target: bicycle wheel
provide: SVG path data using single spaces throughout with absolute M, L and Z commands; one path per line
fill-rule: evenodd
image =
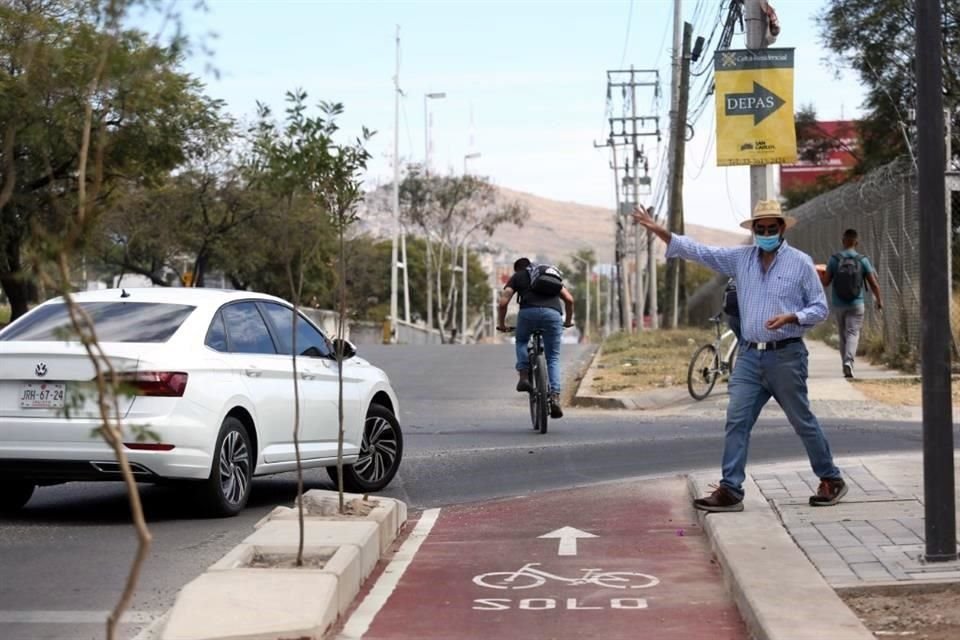
M 530 359 L 530 368 L 529 380 L 531 388 L 529 392 L 529 400 L 531 423 L 533 430 L 539 430 L 538 409 L 538 394 L 535 367 L 536 367 L 535 359 Z
M 547 430 L 549 410 L 549 384 L 548 380 L 546 359 L 544 354 L 540 353 L 537 357 L 534 370 L 535 378 L 535 394 L 537 397 L 537 427 L 541 434 L 545 434 Z
M 546 583 L 546 579 L 540 576 L 523 573 L 522 570 L 515 572 L 491 572 L 473 577 L 473 582 L 479 586 L 495 589 L 525 589 L 539 587 Z
M 631 572 L 606 572 L 597 575 L 592 579 L 593 583 L 607 588 L 638 589 L 653 587 L 660 583 L 660 580 L 654 576 L 648 574 Z M 640 582 L 635 585 L 634 582 Z
M 695 400 L 701 400 L 707 397 L 713 389 L 719 374 L 719 358 L 716 347 L 712 344 L 707 344 L 700 347 L 694 354 L 690 362 L 687 379 L 689 393 Z

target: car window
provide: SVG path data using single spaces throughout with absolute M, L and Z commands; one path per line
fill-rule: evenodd
M 217 313 L 212 322 L 208 330 L 205 341 L 205 345 L 219 352 L 228 352 L 228 347 L 226 333 L 223 318 L 221 313 Z
M 118 301 L 80 302 L 79 307 L 83 309 L 93 322 L 98 339 L 102 342 L 123 342 L 156 343 L 166 342 L 179 328 L 196 307 L 187 305 L 175 304 Z M 42 306 L 7 327 L 0 336 L 2 341 L 65 341 L 75 336 L 66 303 L 54 303 Z
M 267 327 L 254 302 L 241 302 L 226 306 L 221 311 L 230 343 L 230 351 L 236 353 L 248 353 L 271 354 L 277 353 L 276 349 Z
M 332 349 L 327 339 L 300 314 L 297 324 L 297 332 L 296 347 L 298 353 L 322 357 L 332 357 Z M 292 308 L 274 303 L 260 303 L 270 321 L 279 340 L 281 352 L 288 355 L 292 353 L 292 328 L 293 312 Z

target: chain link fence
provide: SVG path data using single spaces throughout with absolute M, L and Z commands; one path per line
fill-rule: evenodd
M 830 256 L 842 250 L 842 235 L 847 228 L 854 228 L 859 234 L 859 252 L 869 257 L 876 270 L 884 303 L 883 313 L 877 312 L 868 297 L 865 322 L 860 344 L 868 349 L 880 339 L 885 359 L 904 365 L 916 362 L 920 346 L 921 321 L 920 314 L 920 276 L 919 221 L 916 172 L 909 158 L 902 158 L 872 172 L 856 182 L 847 184 L 817 197 L 789 211 L 798 221 L 787 237 L 792 245 L 811 255 L 815 263 L 827 263 Z

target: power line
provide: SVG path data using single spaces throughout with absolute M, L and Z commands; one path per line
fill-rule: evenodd
M 634 4 L 634 0 L 630 0 L 627 23 L 626 32 L 620 66 L 622 68 L 625 62 L 626 55 L 629 42 L 631 27 Z

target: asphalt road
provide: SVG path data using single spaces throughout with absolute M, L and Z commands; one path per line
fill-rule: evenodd
M 721 415 L 713 419 L 652 419 L 636 412 L 569 409 L 562 420 L 552 421 L 546 436 L 532 431 L 525 397 L 513 391 L 512 346 L 361 347 L 361 355 L 386 369 L 400 397 L 406 456 L 400 473 L 386 494 L 405 500 L 413 510 L 645 476 L 655 476 L 718 467 L 723 429 Z M 122 485 L 78 483 L 40 489 L 18 518 L 0 521 L 0 638 L 7 640 L 72 640 L 105 638 L 105 618 L 122 589 L 136 542 Z M 255 481 L 249 509 L 235 519 L 205 519 L 170 488 L 146 486 L 141 491 L 154 542 L 128 618 L 122 628 L 126 638 L 170 607 L 179 589 L 248 535 L 254 523 L 278 503 L 291 504 L 296 491 L 293 473 Z M 836 456 L 921 449 L 922 435 L 918 424 L 862 421 L 824 422 Z M 751 442 L 751 462 L 804 458 L 801 444 L 787 423 L 774 420 L 758 423 Z M 308 488 L 331 488 L 323 470 L 306 473 Z M 577 345 L 564 345 L 564 361 L 583 360 L 586 350 Z

